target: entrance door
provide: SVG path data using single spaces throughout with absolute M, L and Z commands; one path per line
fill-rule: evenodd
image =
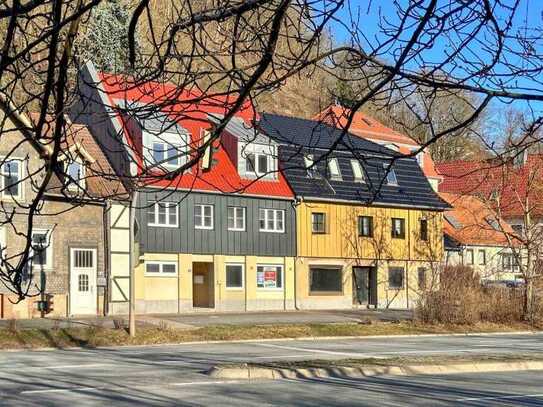
M 96 316 L 97 310 L 96 274 L 97 268 L 97 260 L 96 249 L 84 249 L 72 248 L 70 251 L 70 314 L 75 315 L 91 314 Z
M 353 302 L 358 304 L 377 305 L 377 275 L 375 267 L 353 267 Z
M 198 262 L 193 264 L 193 307 L 212 308 L 214 307 L 214 288 L 213 265 L 212 263 L 202 263 Z

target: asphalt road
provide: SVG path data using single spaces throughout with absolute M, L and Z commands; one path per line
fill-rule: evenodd
M 61 405 L 78 406 L 102 405 L 123 406 L 214 405 L 388 405 L 392 406 L 415 405 L 543 405 L 543 371 L 466 375 L 368 378 L 357 380 L 334 379 L 320 380 L 288 380 L 251 382 L 215 380 L 201 373 L 215 364 L 229 362 L 329 358 L 338 359 L 351 357 L 477 353 L 481 354 L 542 352 L 543 334 L 530 335 L 465 336 L 389 338 L 355 340 L 277 341 L 122 348 L 42 351 L 0 352 L 0 405 L 15 406 L 57 406 Z

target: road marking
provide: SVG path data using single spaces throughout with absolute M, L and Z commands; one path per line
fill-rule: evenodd
M 368 356 L 367 354 L 351 352 L 346 352 L 328 351 L 319 349 L 303 348 L 298 348 L 298 347 L 278 345 L 261 343 L 254 344 L 263 347 L 267 347 L 299 351 L 313 353 L 317 353 L 334 355 L 359 356 Z
M 457 401 L 477 401 L 492 400 L 509 399 L 528 398 L 532 398 L 543 397 L 543 394 L 518 394 L 518 395 L 496 396 L 481 397 L 465 398 L 461 398 L 454 400 Z
M 72 388 L 59 388 L 49 389 L 29 390 L 23 391 L 19 394 L 31 394 L 52 393 L 78 391 L 100 390 L 105 388 L 95 387 L 74 387 Z
M 191 382 L 171 383 L 168 385 L 173 386 L 196 386 L 206 385 L 227 384 L 234 384 L 241 383 L 241 381 L 235 380 L 225 380 L 223 381 L 207 381 Z

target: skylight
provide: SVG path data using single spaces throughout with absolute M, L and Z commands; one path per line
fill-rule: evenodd
M 490 218 L 491 217 L 486 217 L 485 220 L 494 230 L 499 231 L 500 231 L 500 226 L 496 219 Z
M 333 157 L 335 158 L 331 158 L 328 162 L 328 168 L 330 176 L 330 179 L 335 180 L 342 180 L 342 178 L 337 158 Z
M 388 164 L 384 163 L 383 166 L 386 172 L 386 176 L 387 184 L 389 185 L 398 186 L 398 183 L 396 174 L 393 168 L 391 168 L 390 164 Z
M 451 214 L 444 214 L 445 219 L 456 229 L 460 229 L 462 226 L 462 224 Z
M 308 176 L 311 178 L 321 178 L 316 165 L 314 162 L 314 158 L 313 154 L 308 154 L 304 155 L 304 162 Z
M 350 160 L 353 173 L 354 181 L 363 183 L 365 180 L 364 173 L 361 164 L 358 160 L 354 159 Z

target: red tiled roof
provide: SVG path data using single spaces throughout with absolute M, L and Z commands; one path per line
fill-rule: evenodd
M 462 244 L 469 245 L 502 246 L 503 247 L 508 246 L 508 241 L 506 235 L 514 236 L 514 232 L 510 225 L 498 217 L 494 211 L 484 202 L 475 196 L 469 195 L 452 194 L 440 192 L 440 197 L 451 205 L 453 208 L 445 212 L 444 217 L 443 228 L 444 232 Z M 498 222 L 497 230 L 491 225 L 494 221 Z M 448 219 L 453 219 L 456 225 L 451 224 Z
M 116 105 L 118 100 L 124 100 L 141 104 L 157 104 L 168 105 L 167 110 L 163 109 L 163 113 L 167 114 L 172 120 L 189 131 L 192 138 L 191 142 L 195 148 L 200 141 L 201 130 L 212 128 L 208 118 L 209 113 L 224 115 L 231 105 L 231 97 L 202 97 L 201 93 L 196 90 L 187 91 L 181 90 L 173 84 L 151 83 L 135 86 L 131 85 L 122 77 L 101 73 L 99 77 L 102 87 L 112 107 Z M 190 170 L 172 180 L 161 179 L 151 182 L 152 186 L 168 187 L 186 190 L 193 190 L 228 193 L 240 193 L 261 196 L 292 198 L 293 193 L 281 173 L 277 173 L 277 179 L 269 180 L 265 179 L 253 180 L 241 178 L 236 167 L 222 145 L 221 140 L 214 142 L 213 165 L 211 169 L 205 171 L 195 166 Z M 258 116 L 251 105 L 247 103 L 235 114 L 249 127 Z M 129 136 L 132 148 L 137 152 L 141 165 L 142 161 L 141 136 L 136 136 L 128 131 L 122 120 L 117 117 L 121 125 Z
M 439 187 L 439 191 L 460 194 L 468 194 L 480 196 L 487 200 L 493 200 L 501 216 L 507 219 L 521 217 L 528 211 L 534 216 L 543 216 L 543 189 L 541 183 L 543 172 L 543 156 L 538 154 L 529 154 L 525 164 L 517 167 L 510 162 L 503 163 L 494 160 L 480 161 L 464 161 L 460 160 L 441 163 L 437 164 L 437 170 L 443 176 L 443 180 Z
M 377 120 L 361 112 L 356 111 L 354 115 L 349 131 L 353 134 L 371 141 L 381 144 L 395 144 L 400 152 L 406 154 L 419 147 L 418 143 L 409 137 L 386 126 Z M 331 105 L 313 118 L 314 120 L 321 121 L 340 128 L 345 128 L 351 111 L 349 109 L 336 105 Z M 424 151 L 423 166 L 423 172 L 428 177 L 440 179 L 440 175 L 436 172 L 434 163 L 430 155 Z

